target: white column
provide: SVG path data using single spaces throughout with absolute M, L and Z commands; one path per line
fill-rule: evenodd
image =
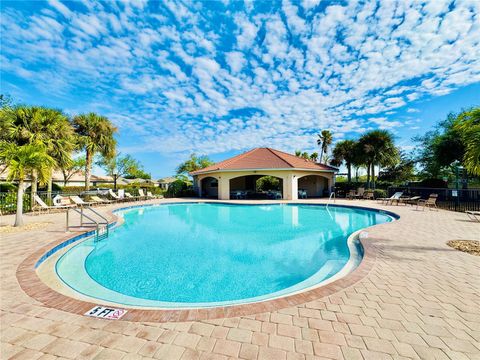
M 201 197 L 202 197 L 202 179 L 197 176 L 196 179 L 196 186 L 198 190 L 198 196 Z
M 287 200 L 297 200 L 298 198 L 298 180 L 297 176 L 292 174 L 288 174 L 283 180 L 283 198 Z
M 230 198 L 230 183 L 229 179 L 222 175 L 222 176 L 219 177 L 218 184 L 218 199 L 223 200 L 229 200 Z

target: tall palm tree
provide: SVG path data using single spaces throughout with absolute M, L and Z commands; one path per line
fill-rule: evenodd
M 23 201 L 25 176 L 30 172 L 35 170 L 41 183 L 46 182 L 50 173 L 55 163 L 54 159 L 48 154 L 45 147 L 37 144 L 29 144 L 18 146 L 13 143 L 9 143 L 2 141 L 0 144 L 0 161 L 6 165 L 8 169 L 8 180 L 18 180 L 17 199 L 17 206 L 14 226 L 23 226 Z
M 372 187 L 375 188 L 375 166 L 386 166 L 394 164 L 399 159 L 399 152 L 394 143 L 393 135 L 388 130 L 372 130 L 362 135 L 359 140 L 360 149 L 363 149 L 365 162 L 367 166 L 367 186 L 370 187 L 370 171 L 371 175 Z
M 462 140 L 465 145 L 465 151 L 463 161 L 465 167 L 471 174 L 480 176 L 480 107 L 477 107 L 462 113 L 459 116 L 455 122 L 455 128 L 460 131 Z
M 317 134 L 318 138 L 317 139 L 317 145 L 320 146 L 321 151 L 320 156 L 320 163 L 326 163 L 326 160 L 324 160 L 324 154 L 326 155 L 329 146 L 331 145 L 333 136 L 332 137 L 332 133 L 328 130 L 322 130 L 320 134 Z
M 1 140 L 13 143 L 18 146 L 22 146 L 28 144 L 43 146 L 48 155 L 54 159 L 56 167 L 62 168 L 69 165 L 71 161 L 71 153 L 75 146 L 73 134 L 73 129 L 66 115 L 58 110 L 43 107 L 19 105 L 12 107 L 5 107 L 0 110 L 0 127 L 2 130 Z M 33 196 L 37 191 L 37 178 L 36 169 L 32 168 L 31 181 L 32 203 L 33 201 Z M 52 167 L 48 180 L 49 199 L 51 197 L 52 181 Z
M 93 159 L 96 153 L 100 153 L 104 157 L 108 159 L 114 156 L 116 148 L 116 142 L 114 135 L 117 129 L 110 121 L 108 118 L 94 113 L 89 113 L 87 114 L 82 114 L 74 117 L 73 124 L 77 137 L 77 141 L 80 147 L 85 150 L 86 154 L 85 177 L 85 190 L 89 190 L 90 184 L 91 171 Z
M 351 182 L 351 169 L 355 159 L 356 153 L 356 141 L 352 140 L 343 140 L 336 143 L 332 153 L 333 157 L 332 164 L 336 166 L 340 166 L 344 162 L 347 168 L 347 172 L 348 182 Z

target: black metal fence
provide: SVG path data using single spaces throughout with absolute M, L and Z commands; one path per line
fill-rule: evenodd
M 51 206 L 53 205 L 53 200 L 55 196 L 60 195 L 65 197 L 69 196 L 83 194 L 98 195 L 105 195 L 104 193 L 97 190 L 93 190 L 88 192 L 82 191 L 69 191 L 71 192 L 59 191 L 57 190 L 50 193 L 46 191 L 40 191 L 35 194 L 39 196 L 46 205 Z M 0 192 L 0 214 L 6 214 L 15 213 L 17 208 L 17 190 L 13 190 L 8 192 Z M 23 213 L 30 212 L 32 208 L 36 203 L 32 196 L 30 191 L 26 191 L 28 192 L 24 192 L 23 199 Z
M 430 194 L 438 194 L 437 205 L 440 208 L 448 210 L 461 212 L 468 211 L 480 211 L 480 189 L 464 189 L 436 188 L 406 187 L 392 187 L 388 188 L 388 196 L 390 196 L 397 192 L 402 191 L 404 196 L 420 196 L 424 199 L 428 198 Z

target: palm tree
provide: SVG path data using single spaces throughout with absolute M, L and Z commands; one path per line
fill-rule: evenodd
M 80 147 L 85 150 L 86 154 L 85 177 L 85 190 L 89 190 L 90 184 L 91 170 L 93 159 L 96 153 L 100 153 L 104 158 L 108 159 L 115 156 L 116 142 L 114 135 L 117 129 L 106 117 L 92 113 L 82 114 L 74 117 L 73 124 L 77 136 L 77 140 Z
M 16 216 L 14 226 L 23 226 L 23 204 L 24 182 L 25 176 L 30 172 L 35 170 L 41 183 L 46 182 L 50 173 L 55 163 L 54 159 L 48 154 L 45 147 L 35 144 L 30 144 L 19 146 L 13 143 L 0 142 L 0 161 L 6 165 L 8 169 L 8 180 L 18 180 Z
M 337 142 L 333 150 L 332 156 L 333 154 L 332 164 L 335 166 L 339 166 L 343 163 L 345 163 L 347 170 L 348 182 L 351 182 L 351 168 L 355 161 L 356 151 L 356 141 L 352 140 L 343 140 L 338 142 Z
M 480 107 L 478 107 L 462 113 L 455 122 L 454 127 L 460 132 L 462 140 L 465 145 L 465 150 L 463 160 L 465 167 L 471 174 L 480 176 Z
M 320 163 L 326 163 L 326 160 L 322 159 L 324 158 L 324 154 L 326 155 L 329 146 L 331 145 L 333 136 L 332 137 L 332 133 L 328 130 L 322 130 L 320 134 L 317 134 L 318 138 L 317 141 L 317 145 L 319 145 L 321 150 L 320 157 Z
M 320 155 L 316 152 L 314 152 L 310 154 L 310 158 L 312 161 L 317 162 L 318 160 L 318 156 Z
M 367 186 L 370 187 L 370 170 L 371 172 L 372 187 L 375 188 L 375 166 L 388 166 L 394 164 L 399 159 L 399 152 L 394 143 L 393 135 L 388 130 L 372 130 L 362 135 L 359 140 L 360 149 L 364 152 L 364 160 L 367 167 Z
M 73 129 L 67 118 L 61 111 L 42 107 L 18 105 L 13 107 L 3 107 L 0 111 L 0 126 L 3 134 L 0 139 L 21 146 L 28 144 L 32 144 L 43 146 L 47 154 L 53 158 L 55 162 L 55 167 L 63 168 L 69 165 L 71 161 L 71 153 L 75 146 L 73 134 Z M 32 205 L 33 203 L 33 196 L 37 191 L 37 177 L 36 170 L 32 168 L 31 179 Z M 49 198 L 51 198 L 52 180 L 52 173 L 50 173 L 47 183 L 48 183 Z

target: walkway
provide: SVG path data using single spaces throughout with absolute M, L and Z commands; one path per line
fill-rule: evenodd
M 373 244 L 378 255 L 370 273 L 356 284 L 327 297 L 274 312 L 238 317 L 195 322 L 155 323 L 98 320 L 49 308 L 26 295 L 19 286 L 16 276 L 17 267 L 29 254 L 55 240 L 64 237 L 64 214 L 56 214 L 25 217 L 28 222 L 45 223 L 42 227 L 15 233 L 0 233 L 1 318 L 1 359 L 26 359 L 140 359 L 149 358 L 173 360 L 178 359 L 270 359 L 274 360 L 343 359 L 480 359 L 480 258 L 453 250 L 444 244 L 451 239 L 480 240 L 480 224 L 468 221 L 464 214 L 444 211 L 415 211 L 413 207 L 397 206 L 384 207 L 369 201 L 336 201 L 353 205 L 377 207 L 392 210 L 402 216 L 399 221 L 370 229 L 368 241 Z M 1 220 L 3 224 L 12 222 L 12 216 L 4 216 Z M 313 203 L 321 200 L 308 200 Z

